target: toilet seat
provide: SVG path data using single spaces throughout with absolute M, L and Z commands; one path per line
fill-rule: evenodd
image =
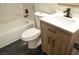
M 29 28 L 31 29 L 28 29 L 25 31 L 23 33 L 21 37 L 22 37 L 22 40 L 27 41 L 32 40 L 38 37 L 40 34 L 41 33 L 39 29 L 33 28 Z

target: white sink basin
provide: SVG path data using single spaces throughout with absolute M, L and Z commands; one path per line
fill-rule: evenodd
M 79 21 L 76 17 L 68 18 L 69 17 L 59 16 L 54 15 L 52 16 L 44 17 L 48 19 L 52 19 L 54 23 L 55 20 L 56 24 L 58 24 L 56 23 L 63 25 L 70 26 L 78 21 Z
M 76 21 L 76 19 L 72 18 L 63 17 L 57 16 L 56 17 L 58 20 L 59 21 L 65 25 L 69 26 L 75 23 Z

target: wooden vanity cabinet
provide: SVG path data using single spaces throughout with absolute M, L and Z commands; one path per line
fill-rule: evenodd
M 71 54 L 72 49 L 74 45 L 75 41 L 76 40 L 75 35 L 74 35 L 71 33 L 59 28 L 55 26 L 50 24 L 43 21 L 40 21 L 41 27 L 41 37 L 42 45 L 42 49 L 45 53 L 49 54 L 53 55 L 51 54 L 57 55 L 70 54 Z

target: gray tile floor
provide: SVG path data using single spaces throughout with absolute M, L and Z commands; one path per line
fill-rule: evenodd
M 20 39 L 20 40 L 17 41 L 11 44 L 0 49 L 0 55 L 47 55 L 42 51 L 41 46 L 41 45 L 35 49 L 30 49 L 26 46 L 28 45 Z M 77 52 L 77 53 L 74 54 L 78 54 L 79 56 L 78 52 L 79 53 L 78 51 L 79 51 L 79 49 L 79 44 L 75 44 L 74 47 L 75 48 L 78 50 Z
M 34 49 L 28 49 L 27 45 L 25 43 L 25 41 L 24 43 L 21 39 L 11 44 L 0 49 L 0 55 L 46 55 L 42 50 L 40 45 L 38 48 Z

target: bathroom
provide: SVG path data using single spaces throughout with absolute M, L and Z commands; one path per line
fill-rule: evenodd
M 0 3 L 0 55 L 47 55 L 51 54 L 53 53 L 49 53 L 53 51 L 49 51 L 52 48 L 49 48 L 50 46 L 44 50 L 43 48 L 46 48 L 42 45 L 43 43 L 42 41 L 44 40 L 41 40 L 41 36 L 43 39 L 43 36 L 45 36 L 47 33 L 44 35 L 43 34 L 43 32 L 44 31 L 46 30 L 42 28 L 44 26 L 40 24 L 40 19 L 42 19 L 43 21 L 44 18 L 43 17 L 48 17 L 48 15 L 50 20 L 51 18 L 50 14 L 51 15 L 52 15 L 56 13 L 57 11 L 60 15 L 63 11 L 63 15 L 64 13 L 63 17 L 65 15 L 67 14 L 65 13 L 64 12 L 67 8 L 70 8 L 70 17 L 73 17 L 71 18 L 66 17 L 67 19 L 67 20 L 72 21 L 68 19 L 71 19 L 75 16 L 78 17 L 79 13 L 79 3 L 69 3 L 71 4 L 67 3 Z M 74 47 L 75 46 L 78 46 L 74 48 L 73 46 L 73 48 L 71 54 L 72 55 L 79 55 L 79 45 L 77 44 L 75 44 L 74 42 L 70 42 L 70 43 L 68 42 L 69 43 L 69 47 L 71 47 L 73 45 L 72 43 L 74 43 Z M 69 28 L 68 30 L 67 28 L 67 30 L 71 31 L 65 34 L 68 34 L 69 36 L 68 35 L 69 39 L 71 34 L 73 37 L 76 31 L 77 31 L 76 29 L 72 30 Z M 68 25 L 65 27 L 68 28 L 68 26 L 70 26 L 65 23 L 63 24 L 65 24 Z M 69 55 L 70 51 L 69 49 L 67 54 L 66 52 L 67 55 L 68 53 Z M 51 36 L 50 34 L 54 35 L 52 33 L 48 34 Z M 74 25 L 73 27 L 71 27 L 72 29 L 74 27 L 75 28 L 75 27 Z M 62 54 L 65 54 L 65 53 L 63 53 L 62 51 Z M 43 23 L 42 20 L 41 23 Z M 56 25 L 57 23 L 59 24 L 57 21 Z M 59 28 L 56 29 L 59 30 Z M 44 20 L 44 22 L 45 21 L 47 20 Z M 47 23 L 46 24 L 48 27 Z M 61 24 L 60 25 L 62 25 L 63 23 Z M 69 33 L 71 32 L 72 32 L 73 33 Z M 48 52 L 46 53 L 47 50 Z M 78 27 L 77 29 L 79 29 Z M 43 30 L 43 31 L 40 31 L 42 30 Z M 64 29 L 63 31 L 65 31 Z M 48 30 L 47 32 L 49 32 Z M 54 45 L 53 43 L 52 45 Z M 46 49 L 50 49 L 48 50 Z M 45 18 L 46 19 L 48 18 Z M 77 38 L 78 40 L 78 37 Z M 78 44 L 78 41 L 77 42 Z

